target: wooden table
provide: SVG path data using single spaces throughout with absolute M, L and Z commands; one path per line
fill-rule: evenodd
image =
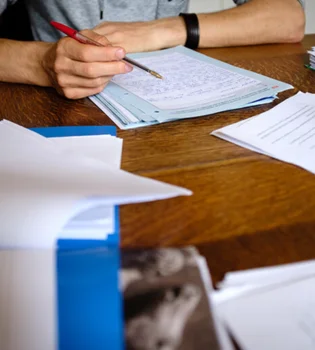
M 296 261 L 315 257 L 315 175 L 299 168 L 244 149 L 209 135 L 211 131 L 265 111 L 300 90 L 315 93 L 315 72 L 306 69 L 303 65 L 306 49 L 315 44 L 315 35 L 306 36 L 302 44 L 282 45 L 271 45 L 252 47 L 201 50 L 204 54 L 291 84 L 296 88 L 279 95 L 280 99 L 271 104 L 182 121 L 126 131 L 118 130 L 118 135 L 124 139 L 122 169 L 185 187 L 194 191 L 193 196 L 136 205 L 128 205 L 121 208 L 121 224 L 122 246 L 176 246 L 194 244 L 206 256 L 214 281 L 220 280 L 227 271 Z M 0 118 L 6 118 L 27 127 L 66 125 L 99 125 L 112 123 L 96 106 L 87 99 L 72 101 L 62 98 L 52 89 L 1 83 L 0 88 Z

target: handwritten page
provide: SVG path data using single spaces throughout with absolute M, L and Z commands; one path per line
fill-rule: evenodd
M 163 80 L 157 79 L 139 69 L 135 69 L 130 73 L 126 75 L 117 75 L 111 81 L 146 101 L 161 109 L 175 109 L 191 107 L 197 104 L 207 104 L 220 101 L 218 100 L 231 99 L 238 95 L 260 91 L 265 89 L 267 86 L 260 81 L 252 78 L 188 56 L 180 53 L 163 54 L 163 58 L 156 56 L 144 58 L 138 58 L 139 62 L 158 72 L 163 76 Z
M 55 350 L 57 347 L 56 340 L 57 330 L 56 313 L 57 309 L 56 305 L 55 256 L 55 250 L 0 250 L 0 349 L 5 350 L 24 350 L 28 349 L 37 350 Z
M 217 113 L 271 102 L 276 98 L 278 93 L 293 88 L 289 84 L 222 62 L 181 46 L 159 51 L 133 54 L 129 56 L 162 75 L 163 79 L 157 79 L 148 73 L 136 68 L 131 73 L 115 76 L 102 92 L 89 98 L 122 129 L 129 129 L 189 118 L 194 118 Z
M 220 318 L 230 330 L 242 349 L 247 350 L 277 350 L 281 349 L 292 350 L 300 349 L 307 350 L 313 350 L 315 347 L 315 305 L 314 301 L 315 289 L 315 278 L 313 274 L 311 277 L 289 283 L 262 291 L 224 302 L 217 305 L 217 310 Z
M 315 94 L 308 94 L 298 93 L 298 94 L 286 100 L 277 106 L 270 110 L 257 116 L 223 128 L 212 132 L 213 135 L 241 146 L 299 166 L 315 174 Z

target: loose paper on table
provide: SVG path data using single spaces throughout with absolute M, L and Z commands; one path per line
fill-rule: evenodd
M 259 115 L 214 131 L 212 134 L 218 137 L 254 151 L 297 165 L 315 174 L 315 94 L 305 93 L 300 93 L 286 100 L 272 109 Z

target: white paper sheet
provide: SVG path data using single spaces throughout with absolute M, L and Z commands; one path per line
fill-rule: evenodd
M 249 284 L 258 284 L 265 281 L 270 281 L 289 280 L 296 277 L 306 277 L 315 274 L 315 260 L 309 260 L 300 262 L 281 265 L 244 270 L 231 272 L 227 273 L 224 277 L 224 279 L 219 285 L 220 289 L 232 287 L 243 286 Z
M 308 278 L 311 276 L 315 276 L 315 260 L 309 260 L 300 262 L 274 266 L 230 272 L 225 275 L 223 281 L 217 284 L 218 290 L 215 290 L 212 295 L 214 302 L 218 305 L 221 303 L 246 295 L 256 293 L 262 290 L 266 290 L 280 286 L 286 283 Z
M 77 136 L 65 137 L 49 138 L 54 142 L 60 147 L 61 147 L 63 152 L 74 154 L 81 154 L 87 157 L 103 161 L 106 164 L 116 168 L 120 168 L 122 152 L 123 140 L 117 137 L 109 135 L 92 135 L 90 136 Z
M 92 208 L 85 210 L 87 204 L 85 199 L 80 203 L 76 203 L 75 207 L 67 222 L 58 236 L 58 238 L 69 239 L 85 239 L 88 233 L 90 239 L 106 239 L 107 235 L 114 232 L 115 220 L 115 212 L 113 206 L 100 205 L 96 207 L 92 203 Z M 118 169 L 120 168 L 123 144 L 122 139 L 108 135 L 94 135 L 90 136 L 82 136 L 50 138 L 65 152 L 76 154 L 81 154 L 85 156 L 100 160 L 109 165 Z
M 0 238 L 0 247 L 50 247 L 54 245 L 57 236 L 68 220 L 70 215 L 74 216 L 80 213 L 72 211 L 77 202 L 84 198 L 88 199 L 89 204 L 94 200 L 96 206 L 100 204 L 110 206 L 169 198 L 179 195 L 191 195 L 190 191 L 179 187 L 134 175 L 110 166 L 98 159 L 63 151 L 55 142 L 11 123 L 0 123 L 0 220 L 2 227 Z
M 272 109 L 259 115 L 229 126 L 214 131 L 212 134 L 223 139 L 244 147 L 299 166 L 315 174 L 315 94 L 308 94 L 298 93 L 298 94 L 286 100 Z
M 56 341 L 57 337 L 56 322 L 56 298 L 55 293 L 56 289 L 55 272 L 55 252 L 51 250 L 0 250 L 0 350 L 56 350 L 57 346 Z
M 89 209 L 85 209 L 78 214 L 74 216 L 71 215 L 59 234 L 57 238 L 64 239 L 99 239 L 103 240 L 107 238 L 109 234 L 114 233 L 115 225 L 115 210 L 114 206 L 101 205 L 93 206 Z M 75 209 L 78 213 L 77 203 Z
M 315 327 L 315 276 L 298 281 L 284 284 L 280 286 L 227 301 L 217 306 L 218 313 L 222 321 L 226 324 L 243 350 L 277 350 L 281 349 L 292 350 L 313 350 L 315 347 L 315 335 L 314 331 Z

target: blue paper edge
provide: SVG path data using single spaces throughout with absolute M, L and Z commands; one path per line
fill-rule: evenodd
M 119 290 L 119 283 L 118 276 L 120 264 L 120 252 L 118 246 L 108 246 L 104 244 L 96 249 L 83 249 L 69 250 L 63 249 L 58 251 L 57 257 L 58 295 L 58 350 L 102 350 L 107 349 L 120 350 L 124 349 L 122 296 Z
M 109 134 L 113 136 L 117 136 L 115 131 L 117 130 L 115 126 L 56 126 L 54 127 L 45 127 L 31 128 L 30 130 L 34 131 L 45 137 L 62 137 L 90 135 L 98 135 Z
M 119 235 L 120 231 L 119 218 L 119 207 L 115 206 L 115 226 L 114 233 L 108 236 L 106 240 L 68 240 L 58 240 L 57 248 L 56 264 L 58 307 L 58 350 L 86 350 L 86 341 L 89 341 L 89 349 L 94 350 L 99 350 L 109 348 L 116 350 L 124 349 L 124 341 L 123 332 L 124 326 L 123 317 L 122 298 L 119 289 L 119 278 L 120 262 Z M 99 249 L 106 248 L 113 252 L 112 259 L 108 260 L 103 267 L 109 266 L 112 273 L 113 280 L 105 279 L 103 284 L 104 298 L 113 286 L 113 294 L 111 300 L 106 300 L 103 314 L 104 318 L 104 332 L 100 332 L 98 337 L 91 339 L 90 334 L 86 334 L 77 329 L 79 320 L 84 316 L 71 318 L 72 312 L 78 309 L 76 300 L 86 300 L 87 294 L 90 298 L 90 301 L 95 301 L 95 289 L 91 288 L 89 292 L 85 292 L 80 296 L 80 289 L 74 289 L 74 284 L 63 285 L 63 271 L 67 271 L 71 265 L 73 259 L 63 259 L 68 252 L 71 252 L 79 254 L 81 262 L 86 261 L 85 268 L 89 262 L 86 259 L 94 248 L 95 254 L 95 261 Z M 116 137 L 116 126 L 61 126 L 59 127 L 47 127 L 31 128 L 31 130 L 45 137 L 61 137 L 87 135 L 96 135 L 109 134 Z M 99 329 L 100 318 L 100 308 L 101 304 L 98 304 L 97 314 L 89 309 L 89 313 L 85 312 L 84 318 L 89 324 L 89 329 Z M 108 316 L 109 307 L 113 307 L 113 314 Z M 76 335 L 73 338 L 69 337 L 73 329 Z M 98 276 L 100 279 L 104 276 L 100 271 Z M 91 274 L 96 273 L 92 265 Z M 71 296 L 77 294 L 75 301 Z M 70 321 L 66 321 L 70 314 Z M 105 325 L 107 320 L 109 320 L 109 324 Z M 67 276 L 67 282 L 71 277 Z M 103 297 L 99 302 L 104 301 Z

